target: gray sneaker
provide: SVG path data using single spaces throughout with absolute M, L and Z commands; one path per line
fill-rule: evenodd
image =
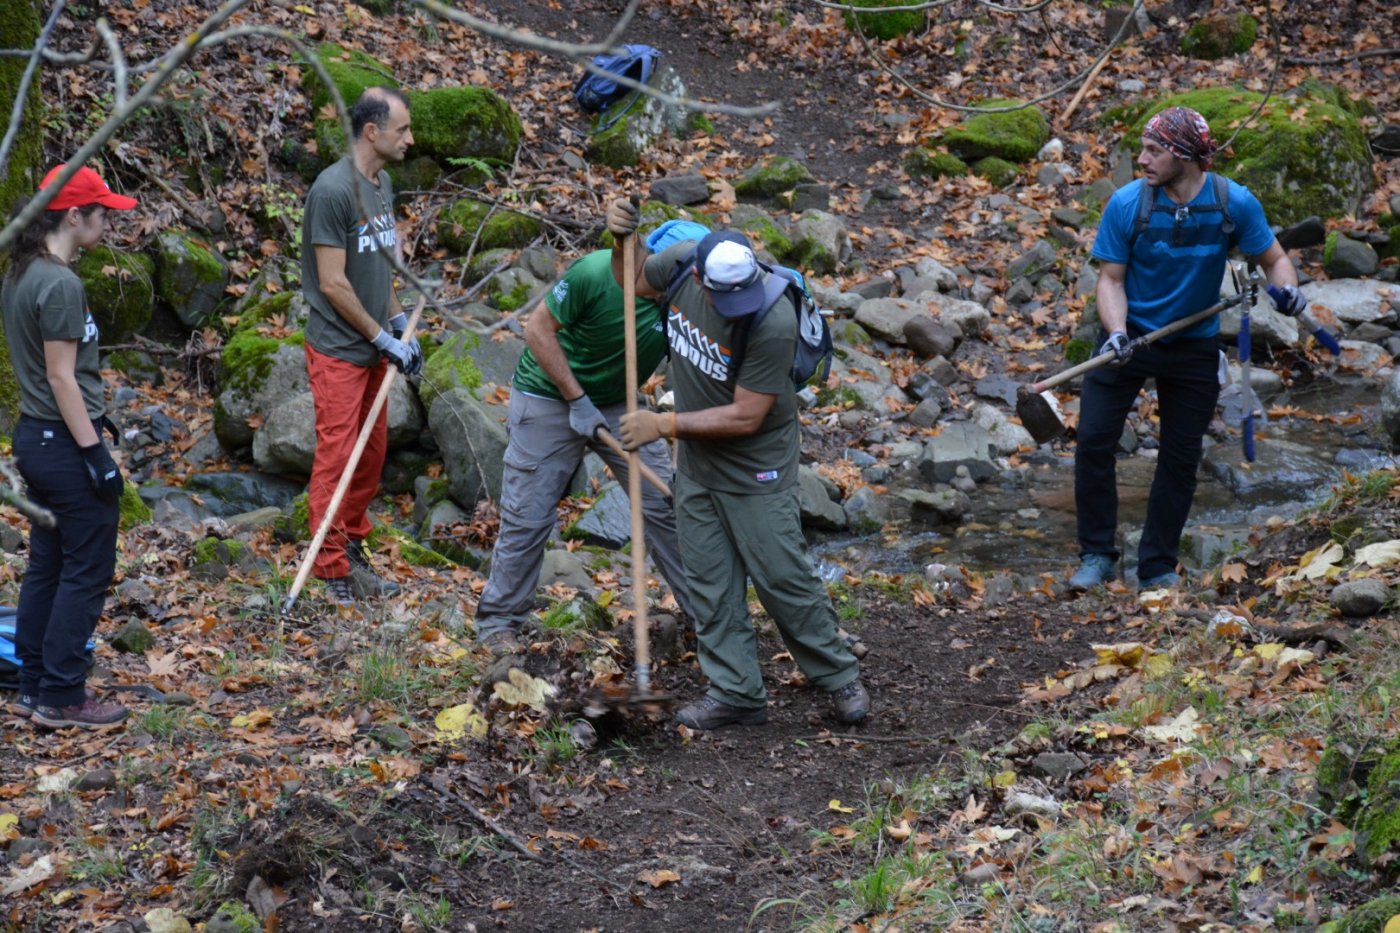
M 1069 590 L 1077 592 L 1084 592 L 1112 580 L 1116 577 L 1115 562 L 1108 554 L 1087 554 L 1082 557 L 1080 565 L 1067 583 Z
M 352 541 L 347 545 L 346 552 L 350 567 L 349 581 L 354 595 L 360 598 L 393 597 L 398 595 L 401 590 L 399 584 L 378 575 L 373 568 L 361 542 Z
M 334 606 L 345 607 L 354 607 L 357 602 L 355 594 L 352 589 L 350 577 L 323 579 L 324 591 L 327 602 Z
M 842 724 L 853 724 L 861 722 L 868 716 L 870 707 L 870 698 L 860 679 L 857 678 L 844 686 L 828 693 L 832 699 L 836 717 Z
M 690 728 L 700 730 L 711 730 L 730 725 L 762 725 L 768 721 L 767 707 L 754 707 L 748 708 L 729 705 L 713 697 L 707 695 L 682 708 L 676 715 L 677 722 Z

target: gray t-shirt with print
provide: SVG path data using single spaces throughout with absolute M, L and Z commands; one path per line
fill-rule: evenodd
M 755 435 L 718 439 L 680 440 L 678 467 L 682 473 L 709 489 L 727 493 L 762 494 L 788 489 L 797 481 L 800 438 L 795 391 L 790 374 L 797 336 L 796 314 L 786 293 L 750 333 L 736 375 L 730 361 L 736 320 L 726 319 L 713 308 L 700 284 L 689 275 L 666 310 L 670 357 L 670 374 L 678 412 L 696 411 L 733 403 L 736 384 L 750 391 L 777 397 Z M 687 240 L 648 258 L 644 267 L 647 283 L 664 294 L 676 270 L 688 260 L 696 244 Z
M 41 257 L 30 262 L 18 279 L 6 278 L 0 296 L 11 362 L 20 387 L 20 414 L 47 421 L 62 421 L 62 416 L 48 380 L 44 349 L 44 341 L 77 341 L 75 375 L 89 419 L 98 420 L 106 411 L 104 387 L 100 371 L 98 329 L 89 311 L 83 287 L 79 279 L 66 265 Z
M 348 156 L 324 170 L 313 184 L 305 203 L 301 251 L 302 289 L 311 309 L 305 329 L 306 340 L 316 351 L 365 367 L 376 365 L 380 356 L 371 343 L 341 317 L 321 291 L 314 246 L 331 246 L 345 251 L 345 275 L 367 313 L 387 330 L 393 267 L 381 252 L 399 248 L 392 207 L 393 193 L 388 173 L 380 171 L 377 188 L 356 169 Z M 361 183 L 362 199 L 374 214 L 366 221 L 353 185 Z

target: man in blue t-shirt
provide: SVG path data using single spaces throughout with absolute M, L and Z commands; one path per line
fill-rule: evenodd
M 1145 176 L 1118 190 L 1107 203 L 1091 255 L 1100 263 L 1096 303 L 1103 330 L 1100 352 L 1114 352 L 1115 361 L 1088 374 L 1084 380 L 1075 459 L 1075 491 L 1081 564 L 1069 581 L 1070 590 L 1083 591 L 1114 578 L 1120 553 L 1115 545 L 1117 518 L 1115 450 L 1129 412 L 1148 377 L 1156 380 L 1160 421 L 1160 448 L 1139 550 L 1138 578 L 1142 589 L 1178 584 L 1178 546 L 1194 494 L 1203 438 L 1216 409 L 1218 390 L 1217 316 L 1133 352 L 1128 340 L 1216 304 L 1229 250 L 1234 246 L 1260 266 L 1281 295 L 1275 306 L 1282 314 L 1297 315 L 1306 305 L 1291 261 L 1269 228 L 1258 200 L 1244 187 L 1228 181 L 1228 213 L 1217 200 L 1217 187 L 1209 173 L 1216 147 L 1205 119 L 1189 108 L 1173 107 L 1153 116 L 1144 129 L 1139 163 Z M 1136 230 L 1142 185 L 1150 186 L 1153 207 L 1145 230 Z

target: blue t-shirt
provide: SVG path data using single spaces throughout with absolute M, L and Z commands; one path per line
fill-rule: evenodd
M 1224 213 L 1218 209 L 1214 182 L 1208 172 L 1199 194 L 1180 211 L 1161 189 L 1154 190 L 1155 204 L 1147 228 L 1128 249 L 1136 221 L 1142 179 L 1135 180 L 1114 193 L 1105 208 L 1091 254 L 1097 260 L 1127 265 L 1125 281 L 1129 322 L 1144 331 L 1151 331 L 1218 303 L 1228 251 L 1233 242 L 1246 255 L 1259 255 L 1269 248 L 1274 239 L 1259 202 L 1244 186 L 1228 181 L 1230 215 L 1236 229 L 1228 238 L 1221 228 Z M 1212 317 L 1174 336 L 1179 339 L 1215 337 L 1219 329 L 1219 317 Z

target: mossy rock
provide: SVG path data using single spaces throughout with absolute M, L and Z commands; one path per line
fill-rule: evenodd
M 735 194 L 743 198 L 766 199 L 790 190 L 799 184 L 814 182 L 815 178 L 805 164 L 790 157 L 769 155 L 746 168 L 734 185 Z
M 409 197 L 408 192 L 432 190 L 444 174 L 442 167 L 429 156 L 411 156 L 401 163 L 391 163 L 386 167 L 394 190 L 396 203 L 405 202 Z M 476 179 L 474 183 L 484 180 Z
M 925 148 L 918 148 L 906 155 L 903 165 L 905 173 L 912 179 L 924 179 L 935 180 L 945 177 L 961 177 L 968 173 L 969 167 L 962 159 L 945 151 Z
M 283 338 L 268 337 L 253 328 L 233 333 L 222 349 L 219 385 L 221 391 L 231 388 L 251 396 L 261 388 L 271 368 L 273 355 L 284 345 L 304 346 L 304 336 L 301 331 Z
M 246 545 L 237 540 L 206 537 L 196 542 L 192 552 L 192 565 L 221 564 L 229 568 L 237 563 L 247 551 Z
M 855 31 L 858 26 L 861 33 L 877 39 L 888 40 L 920 31 L 925 27 L 925 13 L 921 10 L 909 11 L 904 10 L 879 13 L 844 13 L 844 19 L 848 29 Z M 876 8 L 911 5 L 905 0 L 851 0 L 851 5 L 867 8 Z
M 131 383 L 146 383 L 156 387 L 163 383 L 163 369 L 151 354 L 136 350 L 113 351 L 105 356 L 103 362 L 104 368 L 110 368 L 125 375 Z
M 1074 365 L 1087 361 L 1092 356 L 1094 347 L 1090 341 L 1076 338 L 1069 341 L 1065 344 L 1065 361 Z
M 282 515 L 273 524 L 274 534 L 277 539 L 284 542 L 300 542 L 310 538 L 308 493 L 301 493 L 293 499 Z
M 480 338 L 470 331 L 462 330 L 455 333 L 435 349 L 425 362 L 422 381 L 419 387 L 419 396 L 425 409 L 431 409 L 433 401 L 441 394 L 456 388 L 463 388 L 474 391 L 482 386 L 483 376 L 473 357 L 473 352 L 480 344 Z
M 471 159 L 505 165 L 513 160 L 523 134 L 521 122 L 504 98 L 492 90 L 482 87 L 444 87 L 413 95 L 410 110 L 416 153 L 430 157 L 445 168 L 452 168 L 452 159 Z
M 326 68 L 348 108 L 353 105 L 366 88 L 377 86 L 399 87 L 399 83 L 390 67 L 360 50 L 350 49 L 331 43 L 323 43 L 315 48 L 314 53 L 318 61 Z M 314 67 L 301 58 L 302 90 L 309 97 L 312 113 L 318 115 L 323 107 L 331 101 L 331 95 Z
M 985 179 L 998 188 L 1004 187 L 1014 181 L 1019 173 L 1018 167 L 1014 164 L 998 157 L 989 156 L 978 160 L 972 166 L 973 173 Z
M 1400 740 L 1392 742 L 1370 771 L 1366 781 L 1366 795 L 1364 804 L 1357 815 L 1355 825 L 1359 838 L 1358 854 L 1371 864 L 1377 863 L 1382 857 L 1394 852 L 1400 852 Z
M 121 251 L 105 245 L 100 245 L 85 252 L 78 261 L 75 271 L 83 283 L 90 310 L 98 326 L 102 341 L 109 344 L 122 342 L 145 330 L 151 321 L 154 295 L 154 261 L 147 255 Z
M 541 629 L 570 632 L 585 631 L 605 631 L 614 627 L 614 620 L 607 610 L 586 596 L 575 596 L 574 598 L 555 604 L 545 613 L 540 622 Z
M 456 254 L 463 255 L 470 249 L 475 237 L 477 250 L 525 247 L 538 236 L 541 229 L 540 222 L 532 216 L 507 210 L 497 210 L 491 214 L 491 206 L 473 199 L 462 199 L 452 203 L 441 212 L 436 227 L 439 244 Z
M 121 530 L 126 531 L 140 524 L 151 521 L 153 517 L 153 510 L 142 500 L 136 487 L 130 483 L 125 483 L 119 502 L 119 526 Z
M 207 933 L 261 933 L 263 925 L 246 905 L 241 902 L 229 900 L 222 903 L 205 927 Z M 368 6 L 369 0 L 361 0 L 362 5 Z
M 1390 919 L 1400 914 L 1400 895 L 1386 895 L 1374 899 L 1350 911 L 1339 921 L 1325 925 L 1319 930 L 1326 930 L 1330 933 L 1383 933 Z
M 994 157 L 1017 163 L 1028 161 L 1035 156 L 1050 138 L 1049 126 L 1045 116 L 1039 108 L 1033 106 L 1003 112 L 975 114 L 943 134 L 941 141 L 950 153 L 968 162 Z M 995 108 L 1019 105 L 1021 101 L 1005 99 L 994 99 L 981 102 L 980 107 Z
M 274 293 L 270 293 L 253 301 L 245 306 L 233 328 L 232 335 L 258 331 L 263 325 L 271 323 L 274 318 L 280 317 L 287 326 L 299 326 L 297 322 L 291 319 L 294 304 L 298 298 L 298 293 L 289 289 Z
M 676 206 L 654 200 L 649 200 L 642 203 L 639 209 L 639 221 L 636 234 L 644 237 L 669 220 L 678 219 L 690 220 L 711 226 L 707 218 L 695 215 Z M 599 244 L 601 248 L 610 249 L 615 246 L 615 239 L 610 232 L 605 229 L 599 236 Z
M 156 247 L 156 272 L 157 294 L 187 327 L 198 327 L 213 314 L 224 299 L 230 276 L 227 262 L 207 244 L 179 230 L 166 230 L 159 236 Z
M 4 176 L 0 178 L 0 215 L 7 219 L 18 200 L 35 192 L 43 175 L 42 129 L 41 124 L 45 109 L 40 93 L 40 81 L 34 80 L 30 84 L 19 130 L 15 138 Z M 0 4 L 0 48 L 21 49 L 32 48 L 41 31 L 41 21 L 34 3 L 21 1 Z M 7 116 L 16 98 L 28 62 L 24 57 L 0 58 L 0 100 L 5 102 Z M 6 373 L 9 368 L 8 356 L 0 353 Z
M 1251 14 L 1241 12 L 1236 14 L 1212 13 L 1193 24 L 1182 37 L 1181 44 L 1182 51 L 1191 58 L 1213 60 L 1241 54 L 1249 50 L 1257 38 L 1258 22 Z
M 771 218 L 761 215 L 754 215 L 735 220 L 731 227 L 748 236 L 755 249 L 767 249 L 780 263 L 793 257 L 795 247 L 793 239 Z
M 376 525 L 366 539 L 366 546 L 373 551 L 380 549 L 390 538 L 397 542 L 400 557 L 411 566 L 436 568 L 450 568 L 456 566 L 453 561 L 414 540 L 409 534 L 391 526 Z
M 1238 134 L 1232 146 L 1233 156 L 1216 158 L 1215 169 L 1251 190 L 1260 200 L 1271 223 L 1287 226 L 1311 216 L 1330 217 L 1354 215 L 1375 186 L 1371 154 L 1364 130 L 1354 114 L 1318 96 L 1271 97 L 1253 122 Z M 1119 112 L 1127 124 L 1126 139 L 1136 144 L 1149 117 L 1171 106 L 1185 106 L 1200 112 L 1209 123 L 1215 139 L 1227 139 L 1255 112 L 1263 95 L 1230 87 L 1217 87 L 1182 93 Z

